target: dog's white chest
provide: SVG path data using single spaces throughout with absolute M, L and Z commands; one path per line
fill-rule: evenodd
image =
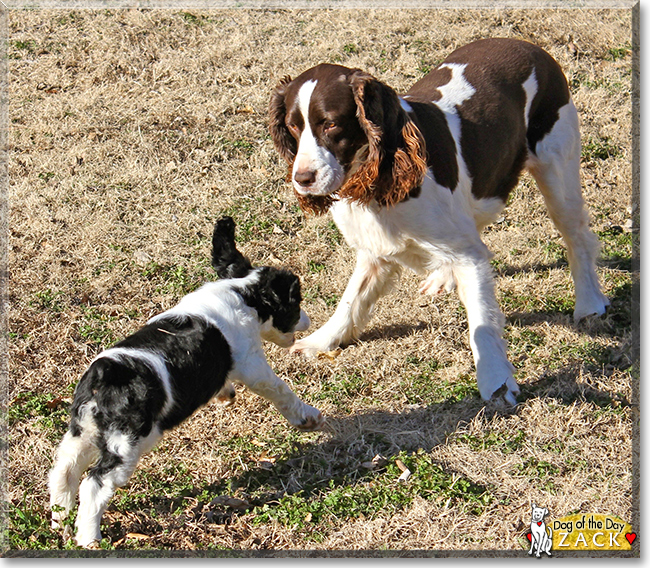
M 357 250 L 366 250 L 377 256 L 394 256 L 405 248 L 404 240 L 399 231 L 388 222 L 383 209 L 377 206 L 363 206 L 355 204 L 347 200 L 339 200 L 331 208 L 332 217 L 349 246 Z

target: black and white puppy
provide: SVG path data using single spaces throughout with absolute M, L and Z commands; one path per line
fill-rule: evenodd
M 101 539 L 100 520 L 116 488 L 126 484 L 143 453 L 152 449 L 166 431 L 176 426 L 216 395 L 227 400 L 234 394 L 230 381 L 238 381 L 273 403 L 292 425 L 302 430 L 317 430 L 325 420 L 319 411 L 301 401 L 268 365 L 262 347 L 262 338 L 288 348 L 294 343 L 294 332 L 306 330 L 311 322 L 301 307 L 300 279 L 291 272 L 270 267 L 253 268 L 235 247 L 233 219 L 227 217 L 219 220 L 214 228 L 212 263 L 221 278 L 184 297 L 177 306 L 153 318 L 140 330 L 98 355 L 80 380 L 75 393 L 69 428 L 58 449 L 55 464 L 49 475 L 53 527 L 57 528 L 71 509 L 79 491 L 79 507 L 76 522 L 76 543 L 83 547 Z M 90 467 L 88 475 L 79 485 L 81 474 Z

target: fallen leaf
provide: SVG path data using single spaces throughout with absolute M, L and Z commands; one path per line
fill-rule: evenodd
M 52 400 L 47 402 L 46 405 L 48 409 L 55 409 L 59 407 L 64 401 L 61 397 L 57 397 Z
M 381 467 L 385 465 L 389 461 L 385 457 L 379 454 L 375 455 L 375 456 L 372 461 L 375 465 L 377 467 Z
M 125 537 L 127 539 L 144 540 L 152 538 L 148 535 L 143 534 L 139 533 L 127 533 Z
M 322 359 L 326 358 L 330 360 L 334 360 L 335 359 L 341 354 L 342 350 L 341 348 L 337 348 L 337 349 L 326 352 L 324 352 L 318 353 L 318 358 Z
M 241 499 L 226 495 L 222 495 L 215 498 L 210 502 L 210 506 L 224 506 L 236 509 L 244 509 L 249 508 L 250 504 L 247 500 Z
M 407 482 L 411 475 L 410 469 L 409 471 L 408 469 L 405 471 L 399 476 L 398 481 L 399 482 Z

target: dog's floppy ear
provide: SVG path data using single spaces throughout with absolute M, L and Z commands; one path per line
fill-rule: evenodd
M 223 217 L 217 221 L 214 228 L 212 240 L 212 265 L 220 278 L 239 278 L 247 276 L 252 269 L 250 261 L 243 256 L 237 249 L 235 243 L 235 223 L 231 217 Z
M 275 147 L 281 156 L 288 164 L 292 164 L 295 158 L 297 151 L 297 142 L 289 131 L 285 123 L 286 115 L 286 107 L 285 100 L 287 88 L 292 80 L 290 76 L 285 76 L 278 84 L 272 93 L 269 105 L 269 131 Z
M 427 169 L 425 144 L 422 134 L 400 104 L 399 99 L 394 90 L 363 71 L 357 70 L 350 76 L 350 83 L 357 108 L 357 115 L 360 125 L 367 137 L 368 143 L 363 155 L 358 157 L 360 164 L 350 177 L 339 193 L 340 197 L 347 197 L 366 204 L 374 198 L 382 205 L 393 205 L 405 199 L 410 192 L 421 185 Z

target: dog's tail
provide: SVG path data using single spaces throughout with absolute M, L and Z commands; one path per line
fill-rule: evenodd
M 247 276 L 253 268 L 249 260 L 242 255 L 237 249 L 235 243 L 235 223 L 231 217 L 222 217 L 215 225 L 212 241 L 213 246 L 212 253 L 212 265 L 220 278 L 241 278 Z

